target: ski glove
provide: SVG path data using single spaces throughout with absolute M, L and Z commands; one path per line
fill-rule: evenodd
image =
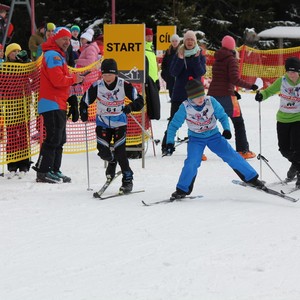
M 241 99 L 241 95 L 236 91 L 234 91 L 234 93 L 237 98 L 237 100 L 240 100 Z
M 166 156 L 171 156 L 175 150 L 174 144 L 169 143 L 169 144 L 166 145 Z
M 258 86 L 254 84 L 251 86 L 252 91 L 253 90 L 254 91 L 258 89 Z
M 223 137 L 228 140 L 231 139 L 232 135 L 230 131 L 228 130 L 224 130 L 222 134 Z
M 131 105 L 129 104 L 125 106 L 124 107 L 122 110 L 125 114 L 127 114 L 131 113 L 132 109 Z
M 263 95 L 258 91 L 256 94 L 255 99 L 256 101 L 261 102 L 263 99 Z
M 69 111 L 67 117 L 69 118 L 72 114 L 72 122 L 77 122 L 79 118 L 78 105 L 78 100 L 76 95 L 73 95 L 69 97 L 67 101 L 68 102 L 70 107 L 69 106 Z
M 16 56 L 17 61 L 21 63 L 26 63 L 31 62 L 31 61 L 28 56 L 28 54 L 26 50 L 21 50 Z
M 80 107 L 79 109 L 80 113 L 80 117 L 82 121 L 82 122 L 86 122 L 88 119 L 88 107 L 86 103 L 82 101 L 80 103 Z

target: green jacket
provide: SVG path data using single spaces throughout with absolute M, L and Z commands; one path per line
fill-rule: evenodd
M 275 94 L 279 94 L 280 100 L 280 106 L 276 116 L 277 121 L 283 123 L 290 123 L 300 121 L 300 108 L 295 112 L 291 109 L 289 110 L 290 107 L 295 107 L 299 104 L 300 107 L 300 77 L 297 82 L 298 83 L 293 83 L 288 77 L 286 73 L 285 75 L 281 77 L 274 81 L 274 83 L 260 93 L 263 95 L 263 100 L 265 100 L 271 96 Z

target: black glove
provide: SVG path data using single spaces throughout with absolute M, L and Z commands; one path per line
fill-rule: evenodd
M 82 121 L 82 122 L 86 122 L 88 119 L 88 107 L 86 103 L 82 101 L 80 103 L 80 109 L 79 107 L 80 113 L 80 117 Z
M 26 50 L 21 50 L 16 56 L 17 61 L 22 63 L 26 63 L 31 62 L 31 61 L 28 56 L 28 54 Z
M 228 130 L 224 130 L 222 134 L 223 137 L 228 140 L 231 139 L 232 135 L 230 131 Z
M 251 86 L 252 91 L 253 90 L 254 91 L 258 89 L 258 86 L 254 84 Z
M 158 79 L 155 83 L 157 88 L 158 92 L 160 91 L 160 83 Z
M 166 154 L 167 156 L 171 156 L 175 150 L 174 144 L 169 143 L 169 144 L 166 145 Z
M 132 109 L 131 105 L 129 104 L 125 106 L 124 106 L 122 110 L 125 114 L 127 114 L 131 113 Z
M 259 102 L 263 101 L 263 96 L 259 91 L 256 93 L 255 100 Z
M 234 91 L 234 93 L 237 98 L 237 100 L 240 100 L 241 99 L 241 95 L 236 91 Z
M 69 118 L 72 114 L 72 122 L 77 122 L 79 118 L 78 105 L 78 100 L 76 95 L 73 95 L 69 97 L 67 101 L 69 104 L 70 105 L 69 110 L 67 117 Z

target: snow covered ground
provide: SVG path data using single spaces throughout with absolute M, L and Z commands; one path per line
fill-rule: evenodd
M 35 183 L 35 172 L 31 170 L 23 180 L 0 178 L 0 299 L 7 300 L 188 300 L 299 300 L 300 294 L 299 278 L 300 262 L 299 203 L 294 203 L 257 191 L 244 188 L 231 183 L 231 179 L 238 179 L 235 173 L 215 155 L 207 149 L 208 160 L 201 165 L 192 195 L 203 195 L 203 198 L 149 207 L 142 206 L 141 200 L 150 202 L 168 198 L 175 188 L 186 154 L 186 145 L 178 147 L 171 157 L 161 157 L 160 145 L 156 146 L 156 158 L 149 142 L 144 169 L 140 160 L 129 160 L 134 171 L 134 189 L 146 189 L 145 193 L 137 194 L 101 201 L 92 198 L 92 191 L 88 191 L 86 160 L 86 155 L 64 155 L 62 171 L 72 177 L 72 183 L 56 185 Z M 290 164 L 278 153 L 275 116 L 278 106 L 278 97 L 274 96 L 261 104 L 262 126 L 262 153 L 283 180 Z M 251 150 L 259 154 L 259 105 L 254 100 L 254 93 L 243 93 L 241 103 Z M 94 151 L 90 155 L 90 187 L 96 192 L 105 181 L 103 163 Z M 152 122 L 155 139 L 162 139 L 167 123 L 170 105 L 167 101 L 167 95 L 161 94 L 162 120 Z M 264 163 L 262 169 L 262 178 L 270 183 L 279 180 Z M 121 182 L 118 178 L 107 191 L 107 195 L 118 190 Z M 248 162 L 260 173 L 260 160 L 253 159 Z M 186 136 L 185 127 L 178 132 L 181 138 Z M 234 146 L 234 138 L 229 142 Z

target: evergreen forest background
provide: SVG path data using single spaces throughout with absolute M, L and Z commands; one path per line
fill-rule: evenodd
M 299 26 L 300 31 L 300 5 L 298 1 L 266 0 L 178 0 L 162 0 L 158 1 L 148 0 L 115 0 L 115 15 L 116 23 L 122 24 L 137 23 L 145 23 L 147 27 L 152 27 L 155 31 L 156 25 L 177 25 L 177 32 L 181 37 L 187 29 L 200 31 L 198 38 L 205 38 L 208 44 L 208 49 L 213 50 L 219 48 L 221 39 L 224 35 L 229 34 L 235 37 L 238 45 L 246 44 L 263 49 L 269 47 L 274 48 L 278 47 L 276 39 L 266 42 L 259 40 L 253 35 L 246 39 L 245 34 L 246 28 L 253 29 L 256 33 L 275 26 Z M 35 17 L 37 26 L 43 22 L 53 22 L 59 26 L 70 26 L 76 23 L 83 30 L 98 20 L 99 25 L 95 29 L 97 35 L 103 31 L 103 23 L 112 23 L 111 1 L 87 0 L 47 0 L 39 1 L 35 0 Z M 12 21 L 15 27 L 15 32 L 11 42 L 18 42 L 24 49 L 28 49 L 27 43 L 30 36 L 30 19 L 26 5 L 15 5 Z M 300 46 L 300 40 L 285 40 L 284 47 Z M 2 0 L 2 4 L 10 5 L 10 1 Z M 204 37 L 201 32 L 205 33 Z

